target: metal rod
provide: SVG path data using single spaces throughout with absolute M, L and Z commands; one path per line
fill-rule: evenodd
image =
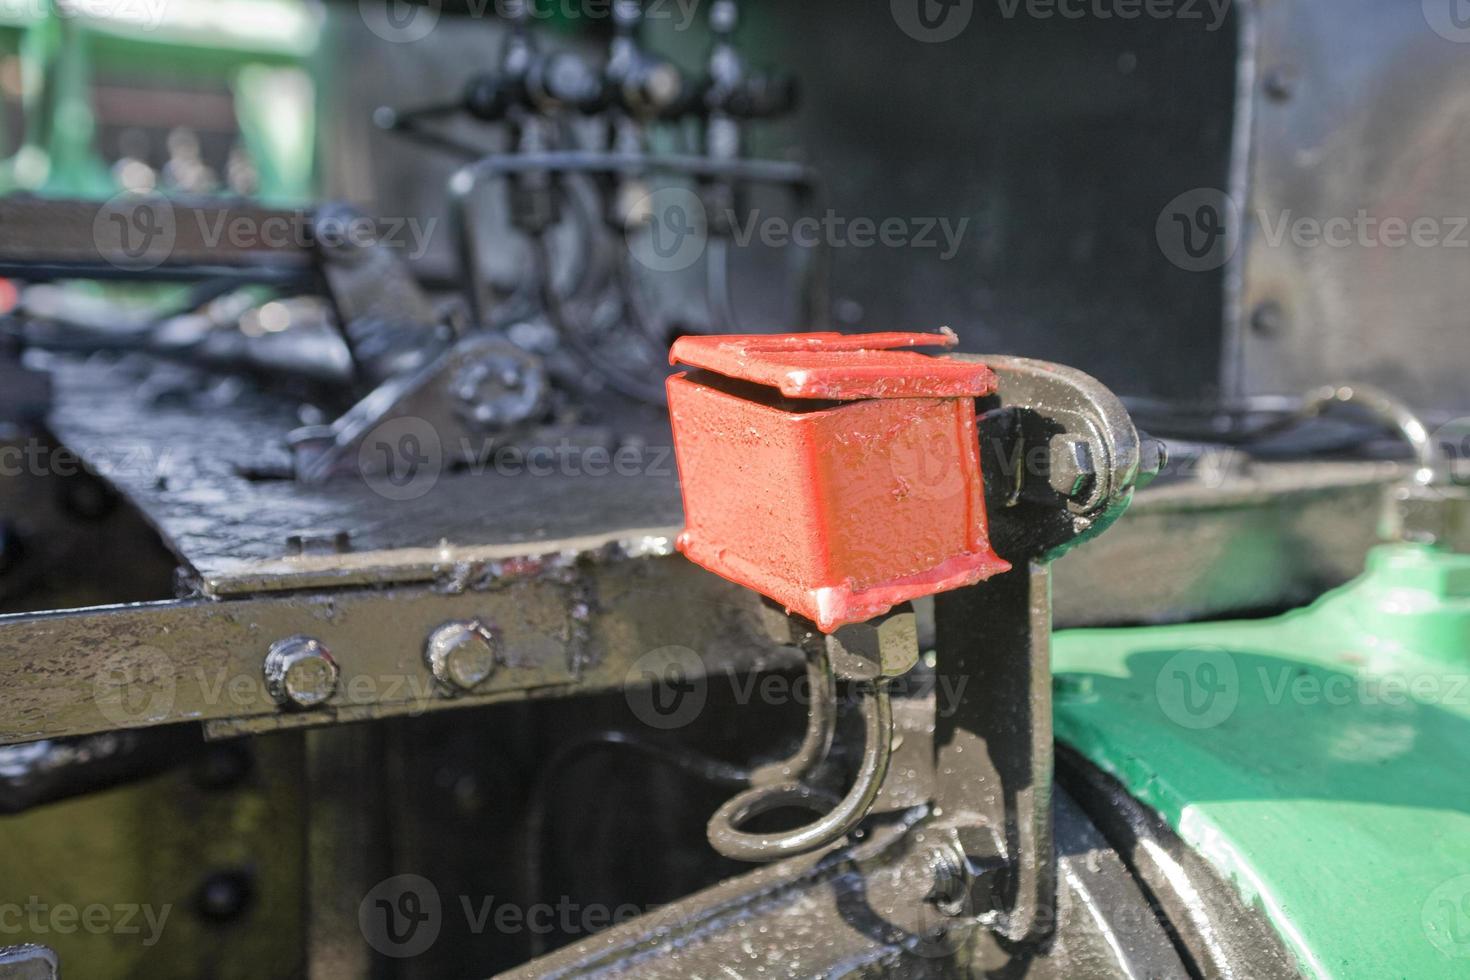
M 850 832 L 869 812 L 887 774 L 891 753 L 892 731 L 892 709 L 887 682 L 862 686 L 862 706 L 866 734 L 864 752 L 856 780 L 846 796 L 817 821 L 791 831 L 762 834 L 748 833 L 737 829 L 755 817 L 775 810 L 794 806 L 817 810 L 831 797 L 821 791 L 796 782 L 755 787 L 732 798 L 713 815 L 707 827 L 708 840 L 718 853 L 738 861 L 765 862 L 792 857 L 832 844 Z
M 795 754 L 784 760 L 756 768 L 750 776 L 750 785 L 766 786 L 800 779 L 815 768 L 829 753 L 835 732 L 836 722 L 835 680 L 826 646 L 820 637 L 813 637 L 802 645 L 807 658 L 807 674 L 811 691 L 811 701 L 803 743 Z M 793 621 L 793 633 L 801 629 Z

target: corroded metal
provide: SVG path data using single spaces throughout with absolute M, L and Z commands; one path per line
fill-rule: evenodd
M 0 743 L 202 720 L 212 736 L 422 713 L 455 706 L 623 689 L 640 655 L 675 644 L 697 652 L 706 670 L 757 669 L 793 663 L 783 616 L 743 590 L 706 575 L 678 558 L 544 566 L 520 576 L 503 574 L 457 591 L 418 589 L 291 594 L 225 601 L 189 600 L 0 618 L 0 681 L 10 693 Z M 501 650 L 500 666 L 474 690 L 450 699 L 423 658 L 425 638 L 447 621 L 495 622 Z M 273 643 L 309 631 L 334 657 L 341 673 L 334 692 L 318 705 L 282 713 L 263 676 L 262 663 Z

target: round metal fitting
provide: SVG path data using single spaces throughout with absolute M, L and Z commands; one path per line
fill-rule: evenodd
M 433 631 L 426 646 L 425 659 L 433 675 L 440 683 L 462 691 L 470 691 L 491 676 L 497 667 L 497 644 L 494 634 L 489 627 L 477 620 L 448 622 Z
M 544 368 L 536 358 L 507 343 L 486 345 L 457 370 L 452 379 L 450 389 L 456 401 L 456 414 L 463 422 L 478 430 L 499 431 L 533 420 L 544 413 L 549 395 L 549 385 Z
M 339 673 L 338 667 L 325 646 L 317 639 L 306 636 L 295 636 L 277 642 L 271 648 L 264 662 L 263 668 L 267 691 L 279 705 L 303 708 L 315 707 L 326 701 L 336 690 Z

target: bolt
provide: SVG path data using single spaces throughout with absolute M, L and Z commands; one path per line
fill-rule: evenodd
M 964 858 L 957 847 L 951 845 L 935 848 L 929 855 L 930 866 L 935 879 L 926 897 L 943 915 L 958 916 L 966 913 L 965 905 L 968 892 L 966 868 Z
M 1297 72 L 1290 66 L 1278 66 L 1268 71 L 1263 80 L 1264 89 L 1269 98 L 1278 102 L 1284 102 L 1290 99 L 1295 93 L 1297 81 Z
M 926 898 L 943 914 L 952 917 L 978 917 L 994 909 L 1001 889 L 1001 879 L 1005 873 L 1005 864 L 999 844 L 990 828 L 969 824 L 938 829 L 941 841 L 928 855 L 929 867 L 934 879 Z
M 1081 500 L 1090 494 L 1096 479 L 1096 470 L 1090 445 L 1084 438 L 1061 436 L 1051 440 L 1050 484 L 1055 491 L 1072 500 Z
M 222 923 L 234 919 L 247 909 L 254 895 L 254 884 L 251 876 L 248 872 L 236 870 L 212 873 L 203 883 L 196 896 L 195 905 L 198 914 L 207 921 Z
M 1250 322 L 1251 330 L 1257 335 L 1270 338 L 1279 336 L 1284 332 L 1287 322 L 1286 313 L 1280 304 L 1274 301 L 1266 301 L 1257 306 L 1251 313 Z
M 488 678 L 497 667 L 497 653 L 495 637 L 493 631 L 478 620 L 448 622 L 433 631 L 426 646 L 425 658 L 435 678 L 444 685 L 464 691 L 470 691 Z
M 1163 473 L 1168 464 L 1168 450 L 1165 442 L 1143 435 L 1140 440 L 1138 474 L 1136 478 L 1136 487 L 1141 489 Z
M 336 690 L 339 672 L 336 664 L 326 647 L 317 639 L 305 636 L 295 636 L 280 641 L 272 646 L 264 662 L 263 669 L 268 693 L 279 705 L 303 708 L 315 707 L 326 701 Z

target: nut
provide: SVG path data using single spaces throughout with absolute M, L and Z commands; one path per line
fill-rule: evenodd
M 448 622 L 433 631 L 426 646 L 425 659 L 435 678 L 443 685 L 469 692 L 492 675 L 497 667 L 498 655 L 494 631 L 478 620 Z
M 836 676 L 845 680 L 873 682 L 900 676 L 914 667 L 919 659 L 916 616 L 909 604 L 903 604 L 889 613 L 866 622 L 843 626 L 824 640 Z
M 1160 440 L 1144 436 L 1140 441 L 1138 474 L 1136 480 L 1136 487 L 1141 488 L 1163 473 L 1169 464 L 1168 446 Z
M 271 648 L 264 662 L 263 669 L 267 692 L 280 705 L 301 708 L 313 708 L 325 702 L 336 690 L 339 672 L 336 664 L 326 647 L 317 639 L 306 636 L 295 636 L 277 642 Z
M 1096 468 L 1091 447 L 1086 439 L 1075 437 L 1063 436 L 1052 440 L 1050 447 L 1050 484 L 1055 491 L 1072 500 L 1082 500 L 1090 494 L 1096 481 Z
M 972 918 L 981 916 L 997 907 L 998 896 L 1002 893 L 1006 866 L 999 842 L 988 827 L 970 824 L 936 828 L 937 844 L 927 857 L 933 881 L 927 898 L 944 916 Z

